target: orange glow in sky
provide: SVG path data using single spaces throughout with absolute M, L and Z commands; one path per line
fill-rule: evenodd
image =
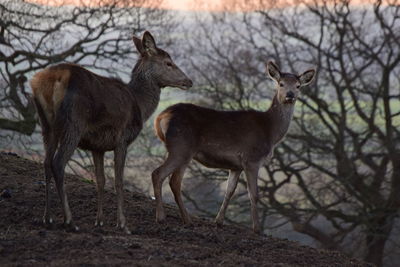
M 29 0 L 27 1 L 50 5 L 75 5 L 96 6 L 115 3 L 119 6 L 137 6 L 157 8 L 165 9 L 180 10 L 224 11 L 249 11 L 272 8 L 273 7 L 281 7 L 299 5 L 303 3 L 307 3 L 314 4 L 319 2 L 332 3 L 336 1 L 324 0 L 93 0 Z M 367 4 L 375 2 L 374 0 L 351 0 L 349 4 L 354 5 Z
M 193 6 L 193 1 L 189 0 L 165 0 L 162 4 L 164 7 L 169 8 L 174 7 L 179 9 L 186 10 L 191 9 L 192 4 Z
M 262 6 L 266 6 L 268 2 L 273 2 L 275 1 L 255 0 L 210 0 L 206 1 L 190 0 L 164 0 L 160 6 L 161 8 L 181 10 L 203 10 L 210 11 L 233 10 L 244 10 L 242 11 L 254 10 Z
M 180 10 L 191 10 L 220 11 L 224 10 L 235 11 L 242 10 L 246 11 L 258 9 L 261 7 L 271 6 L 271 3 L 294 1 L 286 0 L 27 0 L 29 1 L 47 5 L 59 6 L 62 5 L 91 6 L 107 5 L 115 3 L 118 6 L 139 6 L 165 9 Z
M 319 2 L 324 3 L 330 3 L 335 1 L 325 0 L 164 0 L 160 7 L 162 8 L 184 10 L 195 10 L 218 11 L 226 10 L 231 11 L 251 11 L 270 8 L 274 7 L 278 7 L 293 6 L 303 4 L 303 3 L 314 4 Z M 376 0 L 351 0 L 349 4 L 354 5 L 367 4 L 376 2 Z M 335 2 L 340 3 L 340 0 Z M 385 2 L 384 0 L 381 2 Z

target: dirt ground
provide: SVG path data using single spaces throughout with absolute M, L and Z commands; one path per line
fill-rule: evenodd
M 96 209 L 96 186 L 82 178 L 70 175 L 66 177 L 68 195 L 75 223 L 80 227 L 80 231 L 75 233 L 65 231 L 62 225 L 61 207 L 53 185 L 51 197 L 53 216 L 57 221 L 52 229 L 45 229 L 40 223 L 44 208 L 44 179 L 42 165 L 17 156 L 2 152 L 0 158 L 0 266 L 27 266 L 50 265 L 57 266 L 70 265 L 91 266 L 95 265 L 106 266 L 124 265 L 135 266 L 275 266 L 368 266 L 366 264 L 333 251 L 319 250 L 286 240 L 252 234 L 250 229 L 233 226 L 217 227 L 209 220 L 194 217 L 194 225 L 189 227 L 183 226 L 176 208 L 172 206 L 166 206 L 167 220 L 163 225 L 155 223 L 154 201 L 143 195 L 125 191 L 125 211 L 133 235 L 126 235 L 115 228 L 116 218 L 116 204 L 115 193 L 110 189 L 106 190 L 104 211 L 106 218 L 105 225 L 100 229 L 94 228 Z

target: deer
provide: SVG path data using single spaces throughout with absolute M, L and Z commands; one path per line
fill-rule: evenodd
M 104 169 L 104 155 L 106 151 L 114 151 L 114 185 L 117 197 L 117 226 L 129 235 L 130 231 L 127 225 L 123 207 L 123 174 L 128 146 L 134 141 L 140 132 L 144 123 L 153 113 L 159 104 L 161 89 L 165 87 L 175 87 L 186 90 L 192 86 L 192 81 L 173 61 L 169 54 L 156 46 L 155 40 L 151 33 L 146 30 L 141 39 L 135 36 L 131 37 L 139 55 L 138 60 L 131 73 L 131 81 L 127 84 L 116 78 L 110 78 L 98 75 L 78 65 L 69 63 L 63 63 L 46 68 L 35 74 L 30 82 L 33 93 L 33 100 L 35 104 L 41 125 L 45 154 L 44 162 L 45 178 L 45 209 L 42 223 L 49 227 L 53 222 L 50 213 L 50 206 L 49 193 L 51 176 L 55 182 L 57 191 L 63 208 L 64 226 L 69 230 L 76 231 L 80 230 L 73 221 L 64 184 L 64 177 L 65 167 L 77 147 L 90 151 L 93 157 L 97 189 L 97 212 L 95 225 L 100 227 L 104 225 L 103 200 L 105 180 Z
M 244 172 L 246 177 L 247 189 L 250 200 L 253 231 L 258 234 L 261 230 L 257 211 L 258 191 L 257 181 L 259 169 L 264 162 L 272 157 L 274 148 L 281 142 L 288 131 L 293 114 L 295 104 L 300 92 L 300 88 L 309 85 L 313 80 L 316 74 L 316 69 L 309 69 L 299 75 L 281 72 L 278 66 L 270 60 L 266 65 L 267 73 L 276 84 L 276 91 L 269 109 L 265 112 L 253 110 L 227 111 L 220 111 L 186 103 L 175 104 L 167 108 L 156 117 L 154 124 L 156 135 L 165 145 L 167 152 L 167 156 L 164 162 L 152 172 L 152 179 L 154 194 L 156 202 L 156 222 L 162 223 L 166 217 L 162 202 L 162 183 L 171 174 L 169 184 L 184 224 L 191 224 L 191 220 L 182 200 L 181 193 L 181 185 L 185 170 L 192 159 L 209 168 L 216 168 L 229 170 L 228 182 L 223 202 L 215 220 L 217 226 L 222 226 L 228 204 L 237 186 L 240 174 Z

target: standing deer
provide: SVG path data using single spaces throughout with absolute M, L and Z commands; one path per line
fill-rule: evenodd
M 117 226 L 129 234 L 123 210 L 123 173 L 128 145 L 133 142 L 141 130 L 143 124 L 151 115 L 155 111 L 160 99 L 161 88 L 168 86 L 186 89 L 192 86 L 192 82 L 174 63 L 168 53 L 156 46 L 155 41 L 151 34 L 146 31 L 141 40 L 136 37 L 132 38 L 140 57 L 132 71 L 131 80 L 128 85 L 117 79 L 100 76 L 80 66 L 72 64 L 61 64 L 47 68 L 37 73 L 31 81 L 35 104 L 38 112 L 41 125 L 45 150 L 45 157 L 44 164 L 46 183 L 46 200 L 43 220 L 45 225 L 51 224 L 49 196 L 50 180 L 53 175 L 56 184 L 57 190 L 63 206 L 65 226 L 74 230 L 79 230 L 72 221 L 72 217 L 64 187 L 64 167 L 77 147 L 91 151 L 94 160 L 98 202 L 97 214 L 95 226 L 103 226 L 103 199 L 105 179 L 104 172 L 104 152 L 114 150 L 115 186 L 117 196 L 118 208 L 117 217 Z
M 166 161 L 151 174 L 156 202 L 156 221 L 161 222 L 166 218 L 162 203 L 162 184 L 166 177 L 172 174 L 170 181 L 170 186 L 177 204 L 178 204 L 183 222 L 187 224 L 192 223 L 181 199 L 181 183 L 186 168 L 191 160 L 194 159 L 207 167 L 227 169 L 230 171 L 226 194 L 222 205 L 216 218 L 216 223 L 222 226 L 228 204 L 236 188 L 241 171 L 246 173 L 247 187 L 251 203 L 251 212 L 254 232 L 259 233 L 260 228 L 257 210 L 258 191 L 257 182 L 259 168 L 264 161 L 272 156 L 274 147 L 283 139 L 288 130 L 294 109 L 294 105 L 299 94 L 300 88 L 311 83 L 317 71 L 311 69 L 298 76 L 290 73 L 282 73 L 274 62 L 267 62 L 267 72 L 272 79 L 276 81 L 277 89 L 270 108 L 265 112 L 251 110 L 245 111 L 218 111 L 190 104 L 177 104 L 169 107 L 161 113 L 155 120 L 155 131 L 159 138 L 165 143 L 168 153 Z

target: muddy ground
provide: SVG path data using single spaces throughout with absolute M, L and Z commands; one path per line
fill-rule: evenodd
M 194 218 L 194 225 L 189 227 L 183 226 L 176 208 L 172 206 L 167 206 L 167 222 L 161 225 L 155 223 L 154 201 L 143 195 L 125 191 L 125 211 L 133 235 L 126 235 L 115 228 L 116 218 L 116 204 L 115 193 L 109 188 L 106 193 L 104 211 L 107 219 L 102 229 L 93 228 L 96 212 L 96 192 L 95 185 L 80 177 L 67 175 L 67 190 L 74 220 L 81 230 L 75 233 L 68 232 L 63 228 L 60 204 L 53 185 L 51 197 L 53 205 L 53 217 L 57 221 L 52 229 L 45 229 L 40 222 L 44 208 L 44 178 L 41 164 L 7 153 L 0 153 L 0 249 L 0 266 L 34 266 L 51 265 L 56 266 L 71 265 L 90 266 L 94 265 L 107 266 L 123 265 L 136 266 L 198 266 L 202 265 L 213 266 L 221 265 L 226 266 L 366 266 L 366 264 L 333 251 L 320 250 L 301 245 L 297 243 L 268 236 L 257 236 L 248 229 L 235 226 L 216 227 L 211 220 Z

